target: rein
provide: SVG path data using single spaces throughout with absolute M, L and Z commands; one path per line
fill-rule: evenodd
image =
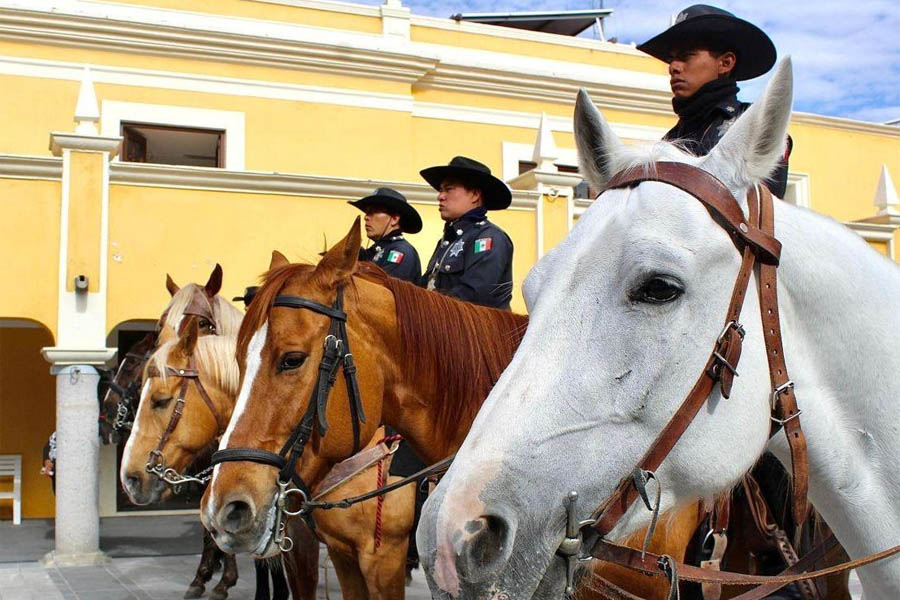
M 256 448 L 230 448 L 219 450 L 212 455 L 211 468 L 220 463 L 248 461 L 275 467 L 279 470 L 277 482 L 279 489 L 276 499 L 275 539 L 282 551 L 287 552 L 294 546 L 291 539 L 285 536 L 283 516 L 295 516 L 305 512 L 303 507 L 311 495 L 309 487 L 296 472 L 295 467 L 316 427 L 320 436 L 325 436 L 328 429 L 326 414 L 327 403 L 339 369 L 343 369 L 348 394 L 353 434 L 353 455 L 361 449 L 360 438 L 361 424 L 366 422 L 356 375 L 357 369 L 350 349 L 346 326 L 347 315 L 343 308 L 343 287 L 339 287 L 333 304 L 328 306 L 303 297 L 284 295 L 276 296 L 273 306 L 309 310 L 330 318 L 330 327 L 323 343 L 324 351 L 318 369 L 317 381 L 312 390 L 306 411 L 278 453 Z M 286 507 L 286 501 L 291 494 L 297 494 L 301 500 L 301 508 L 295 512 Z M 292 481 L 296 489 L 287 489 Z
M 655 508 L 651 503 L 645 486 L 682 436 L 717 384 L 723 399 L 729 399 L 741 352 L 745 332 L 739 321 L 750 278 L 759 263 L 759 299 L 771 385 L 771 437 L 784 428 L 792 456 L 792 511 L 796 523 L 802 523 L 808 512 L 807 498 L 809 471 L 806 441 L 800 426 L 800 413 L 784 359 L 778 308 L 776 271 L 782 246 L 774 236 L 774 210 L 772 196 L 764 186 L 756 186 L 748 192 L 749 219 L 745 219 L 741 207 L 724 184 L 707 172 L 683 163 L 657 162 L 645 168 L 626 169 L 613 177 L 606 189 L 633 187 L 645 181 L 656 181 L 672 185 L 690 194 L 703 204 L 713 218 L 729 235 L 742 257 L 723 326 L 700 376 L 676 412 L 635 466 L 630 475 L 622 479 L 613 492 L 586 521 L 578 522 L 575 516 L 576 493 L 571 491 L 567 499 L 567 532 L 558 552 L 567 563 L 567 593 L 574 590 L 575 561 L 594 557 L 651 575 L 665 576 L 671 584 L 670 597 L 677 597 L 678 579 L 707 583 L 740 585 L 773 584 L 778 587 L 791 582 L 819 577 L 861 566 L 900 552 L 900 546 L 861 559 L 811 573 L 774 576 L 755 576 L 699 568 L 680 563 L 668 556 L 656 556 L 644 550 L 638 551 L 608 542 L 605 538 L 639 497 L 654 514 L 653 525 L 659 509 L 658 494 Z M 746 599 L 762 597 L 751 592 L 746 593 Z
M 145 354 L 141 355 L 130 352 L 126 353 L 119 365 L 115 376 L 109 384 L 110 389 L 119 396 L 115 419 L 112 424 L 113 430 L 118 433 L 132 428 L 134 420 L 128 421 L 129 416 L 132 416 L 139 397 L 140 381 L 135 377 L 127 386 L 123 387 L 118 381 L 128 360 L 136 361 L 138 370 L 148 361 L 153 352 L 152 346 Z
M 217 436 L 221 434 L 227 425 L 221 415 L 216 409 L 200 380 L 193 357 L 189 357 L 188 368 L 176 368 L 166 365 L 166 374 L 182 378 L 174 409 L 167 426 L 155 450 L 150 452 L 145 468 L 147 472 L 155 475 L 166 483 L 177 487 L 182 484 L 190 482 L 204 484 L 209 480 L 212 466 L 195 477 L 180 474 L 174 469 L 166 466 L 162 452 L 170 437 L 181 419 L 185 402 L 185 398 L 189 384 L 193 382 L 204 401 L 217 422 Z M 147 377 L 161 377 L 159 371 L 152 364 L 147 371 Z

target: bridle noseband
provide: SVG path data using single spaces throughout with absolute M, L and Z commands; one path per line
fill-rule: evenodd
M 318 375 L 304 414 L 283 445 L 278 453 L 256 448 L 228 448 L 214 452 L 211 465 L 227 462 L 247 461 L 276 467 L 279 471 L 278 478 L 279 492 L 276 500 L 279 510 L 276 520 L 276 542 L 282 539 L 286 542 L 280 545 L 283 551 L 291 539 L 283 536 L 282 514 L 295 515 L 302 511 L 292 512 L 283 507 L 287 494 L 297 493 L 304 503 L 310 496 L 309 487 L 296 472 L 295 467 L 316 427 L 320 436 L 325 436 L 329 427 L 326 418 L 327 402 L 337 377 L 338 369 L 343 369 L 348 394 L 353 434 L 353 455 L 361 449 L 360 436 L 361 424 L 366 422 L 356 375 L 357 370 L 350 350 L 346 326 L 347 315 L 343 308 L 343 287 L 339 287 L 334 303 L 330 306 L 299 296 L 277 295 L 272 306 L 308 310 L 330 317 L 330 327 L 323 343 L 323 355 L 318 368 Z M 286 489 L 292 481 L 296 489 Z

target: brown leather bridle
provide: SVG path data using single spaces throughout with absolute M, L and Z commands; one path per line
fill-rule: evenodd
M 154 474 L 167 483 L 177 486 L 188 481 L 198 479 L 182 475 L 166 465 L 162 452 L 181 419 L 185 402 L 186 395 L 189 384 L 193 382 L 197 390 L 217 422 L 217 437 L 223 433 L 227 425 L 224 419 L 215 406 L 201 381 L 199 372 L 196 368 L 194 359 L 191 355 L 186 368 L 176 368 L 166 364 L 165 370 L 167 376 L 181 377 L 181 382 L 174 408 L 166 428 L 161 437 L 155 449 L 149 453 L 148 460 L 145 468 L 148 473 Z M 147 378 L 163 376 L 154 365 L 150 365 L 147 369 Z M 200 483 L 205 483 L 202 476 L 198 476 Z
M 635 466 L 631 474 L 622 479 L 613 492 L 594 512 L 589 520 L 572 526 L 576 494 L 570 495 L 569 526 L 559 552 L 568 559 L 570 579 L 576 554 L 589 545 L 589 556 L 621 565 L 650 575 L 667 576 L 676 594 L 679 579 L 698 582 L 745 585 L 767 584 L 741 595 L 741 600 L 760 598 L 789 583 L 861 566 L 900 552 L 900 546 L 854 561 L 812 573 L 799 573 L 810 565 L 802 560 L 785 574 L 769 577 L 714 571 L 682 564 L 667 556 L 659 556 L 610 543 L 604 539 L 616 526 L 633 503 L 640 497 L 648 508 L 652 508 L 645 489 L 646 484 L 684 433 L 717 384 L 723 398 L 729 398 L 741 353 L 744 331 L 739 321 L 749 281 L 755 266 L 759 263 L 759 299 L 771 387 L 771 437 L 784 428 L 792 457 L 792 512 L 796 524 L 804 522 L 808 509 L 807 497 L 809 472 L 806 441 L 800 425 L 800 413 L 784 360 L 778 307 L 776 269 L 780 258 L 781 244 L 774 236 L 774 210 L 772 196 L 763 185 L 754 186 L 747 194 L 748 219 L 727 187 L 711 174 L 684 163 L 656 162 L 646 166 L 627 169 L 614 176 L 606 186 L 606 190 L 636 186 L 649 180 L 666 183 L 687 192 L 703 204 L 713 218 L 729 235 L 742 257 L 723 326 L 700 376 L 674 415 Z M 602 584 L 613 597 L 630 597 L 628 593 L 607 582 Z M 586 546 L 584 539 L 596 540 Z

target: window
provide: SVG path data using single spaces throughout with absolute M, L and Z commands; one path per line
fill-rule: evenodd
M 245 167 L 245 117 L 243 112 L 228 111 L 171 105 L 162 105 L 103 100 L 101 104 L 101 133 L 105 136 L 123 136 L 123 152 L 114 160 L 163 164 L 194 165 L 225 168 L 230 171 L 243 171 Z
M 124 139 L 120 159 L 126 162 L 132 162 L 224 168 L 224 130 L 180 127 L 130 122 L 121 122 L 121 134 Z

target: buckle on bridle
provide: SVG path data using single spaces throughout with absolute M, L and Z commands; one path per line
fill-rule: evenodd
M 745 334 L 745 330 L 741 324 L 734 320 L 731 320 L 725 325 L 717 338 L 717 344 L 721 344 L 723 340 L 729 329 L 733 328 L 738 334 L 743 341 Z

